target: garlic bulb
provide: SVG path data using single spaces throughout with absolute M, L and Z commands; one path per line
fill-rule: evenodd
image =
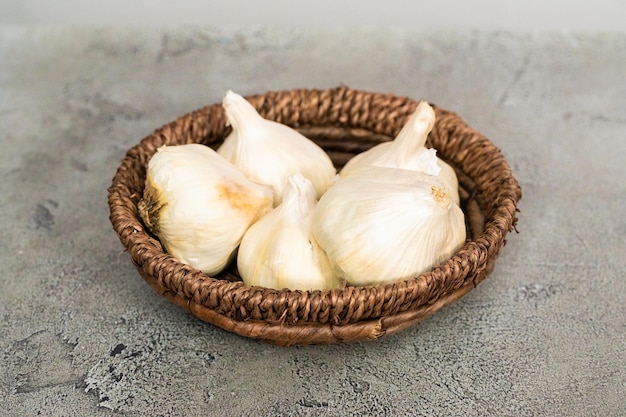
M 340 177 L 347 177 L 355 170 L 365 166 L 377 166 L 408 169 L 436 176 L 443 182 L 448 192 L 456 204 L 460 204 L 458 189 L 458 179 L 454 170 L 451 166 L 436 156 L 436 149 L 426 149 L 424 145 L 428 136 L 434 125 L 435 119 L 435 113 L 431 106 L 425 101 L 421 101 L 414 112 L 393 141 L 381 143 L 353 157 L 340 172 Z
M 311 212 L 316 205 L 315 191 L 310 181 L 298 173 L 288 177 L 288 183 L 285 188 L 282 203 L 252 226 L 243 237 L 238 253 L 237 262 L 239 272 L 245 284 L 278 289 L 286 288 L 298 290 L 331 289 L 339 286 L 339 280 L 335 277 L 326 255 L 311 236 Z
M 320 199 L 313 216 L 312 223 L 313 235 L 327 254 L 336 274 L 350 285 L 376 285 L 417 276 L 451 257 L 465 243 L 466 233 L 463 212 L 451 199 L 442 182 L 433 176 L 415 171 L 393 168 L 369 166 L 362 168 L 345 178 L 340 178 Z
M 218 149 L 218 153 L 237 167 L 252 181 L 272 186 L 274 190 L 274 207 L 282 201 L 283 191 L 291 174 L 299 173 L 312 182 L 318 199 L 333 182 L 336 172 L 332 162 L 322 148 L 295 130 L 283 124 L 263 118 L 247 100 L 229 90 L 225 96 L 222 103 L 226 113 L 227 120 L 233 130 Z
M 210 148 L 199 143 L 175 146 L 162 146 L 149 162 L 144 195 L 138 206 L 140 215 L 151 232 L 158 236 L 167 251 L 182 262 L 197 268 L 210 275 L 220 272 L 231 260 L 246 230 L 257 220 L 271 210 L 273 195 L 270 187 L 257 184 L 249 180 L 231 164 Z

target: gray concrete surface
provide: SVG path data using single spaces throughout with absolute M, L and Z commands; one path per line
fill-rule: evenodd
M 427 1 L 423 0 L 392 0 L 385 3 L 383 8 L 378 0 L 322 0 L 308 1 L 274 0 L 270 3 L 252 0 L 177 0 L 175 8 L 169 0 L 137 0 L 130 2 L 123 0 L 56 0 L 52 2 L 37 0 L 0 0 L 0 24 L 58 25 L 87 26 L 118 25 L 148 26 L 179 25 L 228 25 L 249 26 L 260 22 L 273 25 L 314 28 L 324 27 L 367 26 L 403 28 L 471 30 L 479 28 L 483 30 L 530 30 L 539 29 L 562 30 L 624 30 L 624 8 L 618 0 L 577 0 L 575 8 L 569 0 L 528 0 L 516 2 L 505 2 L 498 0 L 481 0 L 477 2 L 450 0 Z
M 626 416 L 626 185 L 626 34 L 524 33 L 422 33 L 418 31 L 255 29 L 32 29 L 0 28 L 0 414 L 4 416 L 378 416 Z M 424 98 L 458 113 L 502 149 L 524 189 L 518 234 L 513 233 L 490 278 L 467 296 L 413 328 L 375 342 L 281 349 L 225 332 L 200 321 L 156 295 L 136 273 L 109 223 L 106 190 L 124 152 L 154 129 L 184 113 L 220 100 L 227 88 L 244 94 L 299 87 L 333 87 L 342 83 L 357 88 Z

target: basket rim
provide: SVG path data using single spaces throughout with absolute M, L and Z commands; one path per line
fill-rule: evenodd
M 109 217 L 114 229 L 140 273 L 157 291 L 193 312 L 206 309 L 235 322 L 262 323 L 281 326 L 309 324 L 324 326 L 345 326 L 364 321 L 375 321 L 385 317 L 425 308 L 436 303 L 441 298 L 476 285 L 490 273 L 494 262 L 504 244 L 506 234 L 515 228 L 517 204 L 521 197 L 521 189 L 499 149 L 485 137 L 471 128 L 456 114 L 433 105 L 437 116 L 434 131 L 439 129 L 441 141 L 436 151 L 457 166 L 467 164 L 468 155 L 489 155 L 488 163 L 476 168 L 477 183 L 485 177 L 491 188 L 497 188 L 493 207 L 487 210 L 483 233 L 467 242 L 452 258 L 428 272 L 406 280 L 366 287 L 349 286 L 342 289 L 306 291 L 249 287 L 240 281 L 233 282 L 207 275 L 165 253 L 158 241 L 148 234 L 137 214 L 137 202 L 141 197 L 132 185 L 145 179 L 145 168 L 152 154 L 163 144 L 202 142 L 225 136 L 225 125 L 221 105 L 216 103 L 186 114 L 163 126 L 128 150 L 116 172 L 108 191 Z M 331 89 L 296 89 L 253 95 L 246 97 L 263 116 L 295 127 L 317 125 L 308 123 L 317 117 L 332 122 L 339 129 L 362 129 L 392 138 L 419 102 L 410 98 L 338 87 Z M 471 150 L 453 154 L 448 151 L 454 141 L 461 143 L 471 138 Z M 266 320 L 257 318 L 269 309 L 274 309 L 280 320 Z M 356 301 L 372 297 L 378 300 L 366 310 Z M 325 320 L 306 320 L 314 315 L 312 309 L 318 314 L 323 311 Z

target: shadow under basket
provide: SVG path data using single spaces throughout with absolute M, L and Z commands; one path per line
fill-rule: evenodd
M 217 148 L 230 131 L 221 104 L 214 104 L 181 117 L 153 133 L 127 152 L 113 179 L 108 198 L 112 225 L 141 275 L 155 291 L 188 310 L 196 317 L 231 332 L 283 346 L 357 341 L 380 338 L 411 326 L 468 293 L 493 270 L 495 260 L 505 244 L 506 234 L 515 228 L 517 207 L 521 190 L 501 152 L 487 138 L 470 128 L 456 114 L 434 106 L 437 120 L 426 145 L 436 149 L 439 156 L 455 167 L 460 183 L 461 206 L 466 216 L 467 242 L 451 259 L 428 272 L 410 279 L 384 285 L 321 291 L 294 291 L 245 286 L 233 265 L 213 278 L 165 253 L 159 241 L 147 231 L 138 214 L 137 205 L 143 194 L 148 162 L 159 146 L 198 143 Z M 416 108 L 419 101 L 387 94 L 365 92 L 342 87 L 326 90 L 295 90 L 275 92 L 246 97 L 263 117 L 292 126 L 320 145 L 331 157 L 338 169 L 353 156 L 377 144 L 393 139 Z

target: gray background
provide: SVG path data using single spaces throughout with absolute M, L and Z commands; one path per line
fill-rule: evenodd
M 157 26 L 182 24 L 205 25 L 252 25 L 256 24 L 307 27 L 351 27 L 355 26 L 400 27 L 424 30 L 436 29 L 529 30 L 626 30 L 624 2 L 619 0 L 585 0 L 573 2 L 565 0 L 536 0 L 514 1 L 488 0 L 465 1 L 453 0 L 426 1 L 422 0 L 391 0 L 382 2 L 377 0 L 305 0 L 301 1 L 283 0 L 178 0 L 174 2 L 167 0 L 110 0 L 106 1 L 84 0 L 0 0 L 0 23 L 71 25 L 114 25 Z
M 230 28 L 202 27 L 77 29 L 5 27 L 0 29 L 0 401 L 0 415 L 91 416 L 249 416 L 362 416 L 622 416 L 626 415 L 626 232 L 625 215 L 626 33 L 559 31 L 425 31 L 414 28 L 271 28 L 241 26 Z M 136 273 L 109 223 L 106 190 L 124 152 L 162 124 L 206 104 L 218 102 L 229 87 L 242 94 L 300 87 L 330 88 L 343 83 L 355 88 L 424 98 L 456 112 L 500 147 L 524 189 L 518 234 L 512 233 L 492 275 L 464 298 L 412 328 L 375 342 L 293 348 L 278 348 L 231 334 L 201 322 L 155 294 Z

